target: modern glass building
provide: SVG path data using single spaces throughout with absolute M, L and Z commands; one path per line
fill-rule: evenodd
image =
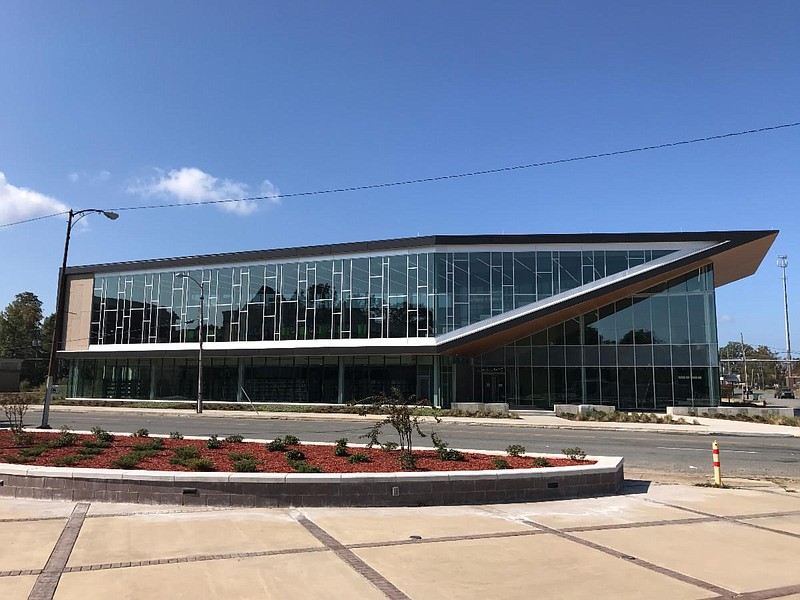
M 359 400 L 394 387 L 446 407 L 455 402 L 506 403 L 514 407 L 550 407 L 558 402 L 608 404 L 623 408 L 650 409 L 676 405 L 713 405 L 720 401 L 714 288 L 753 274 L 777 235 L 776 231 L 743 232 L 463 236 L 438 236 L 71 267 L 67 268 L 67 299 L 61 356 L 69 365 L 68 396 L 75 399 L 193 400 L 196 396 L 200 324 L 204 329 L 204 399 L 211 402 L 340 403 Z

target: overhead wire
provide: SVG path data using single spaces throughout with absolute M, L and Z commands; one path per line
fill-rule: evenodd
M 501 173 L 617 156 L 682 146 L 796 127 L 800 126 L 800 121 L 770 126 L 665 143 L 642 146 L 626 149 L 530 163 L 428 177 L 423 177 L 397 181 L 290 193 L 188 202 L 172 202 L 144 205 L 134 205 L 109 208 L 104 209 L 115 212 L 198 206 L 202 206 L 294 198 L 362 191 L 421 184 Z M 68 213 L 62 212 L 0 225 L 0 227 L 8 227 L 62 215 Z

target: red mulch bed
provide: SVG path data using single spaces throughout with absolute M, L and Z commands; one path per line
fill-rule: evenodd
M 198 449 L 202 457 L 212 459 L 216 471 L 234 471 L 228 456 L 232 452 L 249 453 L 258 461 L 258 472 L 287 473 L 295 472 L 282 452 L 269 452 L 264 443 L 224 443 L 221 449 L 207 449 L 205 440 L 174 439 L 163 438 L 164 449 L 154 456 L 146 458 L 137 465 L 136 470 L 187 471 L 183 466 L 170 464 L 170 459 L 174 456 L 172 449 L 184 446 L 192 446 Z M 333 456 L 333 445 L 315 445 L 299 444 L 286 449 L 300 449 L 306 456 L 307 464 L 318 466 L 327 473 L 384 472 L 402 471 L 398 458 L 399 451 L 384 451 L 379 448 L 348 447 L 350 454 L 358 452 L 366 454 L 371 458 L 369 463 L 349 463 L 347 457 Z M 417 459 L 417 471 L 453 471 L 494 469 L 492 461 L 499 456 L 472 453 L 465 453 L 465 461 L 443 461 L 431 450 L 415 451 Z M 75 464 L 73 468 L 111 468 L 112 461 L 130 452 L 132 446 L 155 438 L 117 436 L 111 447 L 103 450 L 102 454 L 91 456 Z M 77 435 L 78 441 L 74 446 L 50 449 L 38 456 L 27 458 L 24 464 L 34 466 L 55 466 L 54 461 L 60 457 L 76 456 L 83 441 L 95 441 L 94 435 Z M 0 430 L 0 462 L 13 463 L 23 447 L 14 445 L 10 430 Z M 534 468 L 531 457 L 502 456 L 513 469 Z M 594 464 L 596 461 L 562 458 L 548 458 L 553 467 Z M 37 433 L 33 433 L 34 441 L 33 445 L 54 440 L 58 433 Z

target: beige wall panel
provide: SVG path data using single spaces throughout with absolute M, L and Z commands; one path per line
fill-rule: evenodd
M 93 276 L 82 275 L 71 277 L 67 280 L 65 323 L 63 340 L 64 340 L 63 348 L 68 351 L 88 350 L 93 290 Z

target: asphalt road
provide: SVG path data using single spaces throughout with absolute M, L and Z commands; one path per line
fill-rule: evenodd
M 507 426 L 493 420 L 490 425 L 472 425 L 456 423 L 435 423 L 435 431 L 453 448 L 504 450 L 509 444 L 521 444 L 530 452 L 559 453 L 562 448 L 579 446 L 589 454 L 623 456 L 628 472 L 697 476 L 711 473 L 711 437 L 705 435 L 561 429 L 542 429 Z M 155 434 L 166 434 L 177 430 L 186 435 L 208 435 L 215 433 L 222 437 L 235 433 L 254 438 L 270 439 L 290 433 L 308 441 L 332 442 L 345 436 L 353 443 L 366 443 L 358 437 L 369 430 L 372 421 L 337 420 L 233 418 L 224 416 L 164 414 L 143 414 L 99 412 L 82 412 L 77 408 L 67 412 L 59 410 L 51 412 L 51 425 L 56 429 L 66 425 L 75 430 L 87 430 L 96 425 L 110 431 L 126 432 L 144 428 Z M 789 478 L 800 481 L 800 438 L 722 436 L 717 439 L 720 445 L 723 475 L 752 478 Z M 28 424 L 34 426 L 40 422 L 41 412 L 32 408 L 25 419 Z M 417 441 L 420 446 L 429 445 L 429 438 Z M 425 426 L 422 431 L 430 432 L 431 426 Z M 393 435 L 387 435 L 386 439 L 395 439 Z

